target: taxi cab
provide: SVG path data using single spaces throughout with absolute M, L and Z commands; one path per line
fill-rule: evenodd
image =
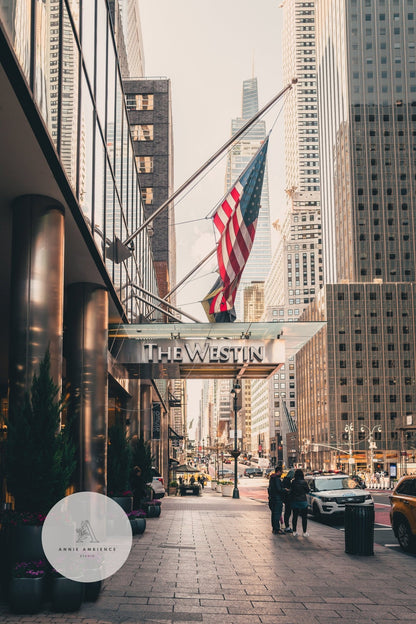
M 396 537 L 402 549 L 407 552 L 416 552 L 416 475 L 403 476 L 396 486 L 390 498 L 391 509 L 390 510 L 390 517 L 393 530 Z

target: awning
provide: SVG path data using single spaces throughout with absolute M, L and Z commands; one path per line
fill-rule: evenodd
M 326 322 L 310 322 L 272 323 L 180 323 L 156 324 L 114 325 L 109 327 L 109 343 L 112 353 L 127 370 L 131 378 L 198 379 L 229 378 L 266 379 L 303 346 L 324 326 Z

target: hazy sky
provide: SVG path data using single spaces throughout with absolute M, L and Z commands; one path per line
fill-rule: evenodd
M 175 190 L 230 137 L 231 119 L 241 115 L 242 83 L 253 75 L 258 78 L 260 108 L 283 88 L 281 64 L 281 35 L 282 11 L 277 0 L 139 0 L 144 44 L 146 76 L 165 76 L 171 79 L 174 147 Z M 175 202 L 177 247 L 177 280 L 182 277 L 216 245 L 211 221 L 204 219 L 224 195 L 225 158 L 182 200 Z M 278 103 L 265 118 L 269 130 L 280 112 L 279 118 L 271 137 L 269 148 L 269 176 L 272 222 L 282 212 L 284 197 L 284 176 L 282 146 L 282 104 Z M 199 302 L 215 282 L 215 259 L 200 270 L 197 277 L 178 292 L 177 301 L 179 306 L 203 322 L 207 320 Z M 186 220 L 201 220 L 181 225 Z

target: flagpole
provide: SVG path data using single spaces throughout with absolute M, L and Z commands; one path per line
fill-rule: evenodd
M 155 299 L 159 302 L 162 303 L 170 308 L 174 311 L 186 317 L 195 322 L 199 322 L 197 319 L 187 313 L 176 307 L 170 303 L 154 294 L 142 287 L 137 285 L 138 284 L 131 283 L 130 286 L 136 288 L 142 292 L 146 295 Z M 170 296 L 169 292 L 166 296 Z M 146 316 L 148 316 L 153 312 L 153 310 L 150 314 Z
M 175 286 L 170 292 L 165 295 L 165 299 L 166 299 L 174 293 L 181 285 L 201 267 L 206 261 L 216 253 L 217 249 L 217 247 L 216 247 L 208 254 L 179 282 Z
M 250 119 L 212 156 L 189 178 L 157 209 L 121 244 L 128 246 L 138 235 L 145 228 L 186 188 L 213 162 L 233 143 L 261 116 L 277 101 L 289 90 L 297 83 L 297 78 L 293 78 L 290 83 L 275 96 Z

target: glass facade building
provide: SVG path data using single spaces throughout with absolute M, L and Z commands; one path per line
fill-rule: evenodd
M 92 0 L 88 2 L 51 0 L 36 3 L 9 0 L 0 2 L 0 15 L 2 26 L 25 77 L 27 85 L 51 139 L 69 182 L 73 196 L 113 284 L 118 308 L 124 300 L 126 317 L 136 317 L 143 313 L 143 304 L 131 296 L 130 282 L 141 283 L 150 291 L 158 292 L 147 233 L 142 231 L 136 242 L 135 252 L 121 264 L 115 264 L 114 245 L 116 238 L 123 242 L 144 220 L 140 189 L 112 26 L 106 0 Z
M 3 146 L 0 155 L 0 243 L 3 255 L 0 279 L 2 298 L 0 338 L 4 347 L 0 359 L 0 391 L 3 414 L 20 403 L 48 349 L 50 353 L 52 377 L 57 386 L 69 389 L 68 415 L 76 416 L 80 443 L 77 448 L 80 469 L 78 489 L 106 493 L 106 461 L 108 424 L 118 418 L 129 436 L 143 435 L 145 440 L 152 439 L 152 401 L 164 402 L 159 390 L 148 381 L 130 378 L 108 341 L 108 323 L 139 321 L 154 308 L 136 297 L 135 283 L 153 293 L 158 293 L 152 250 L 145 229 L 128 248 L 122 244 L 144 221 L 142 195 L 130 131 L 114 25 L 115 18 L 120 19 L 118 4 L 100 0 L 0 0 L 0 131 Z M 166 475 L 166 430 L 152 448 L 159 468 Z M 139 22 L 130 25 L 132 46 L 139 33 Z

